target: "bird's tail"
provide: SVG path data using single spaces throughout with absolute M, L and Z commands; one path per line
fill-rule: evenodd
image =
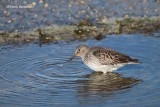
M 143 62 L 141 62 L 137 59 L 132 59 L 131 63 L 134 64 L 141 64 Z

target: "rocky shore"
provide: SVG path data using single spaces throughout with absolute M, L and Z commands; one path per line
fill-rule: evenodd
M 100 40 L 107 36 L 111 35 L 112 34 L 121 34 L 123 33 L 128 34 L 137 33 L 144 34 L 148 34 L 160 31 L 160 17 L 147 17 L 143 18 L 139 17 L 133 17 L 131 18 L 119 18 L 113 19 L 113 18 L 106 21 L 106 23 L 98 23 L 94 24 L 88 19 L 84 19 L 74 25 L 57 25 L 46 27 L 42 27 L 37 29 L 33 29 L 28 31 L 23 32 L 19 32 L 13 31 L 14 32 L 8 31 L 0 31 L 0 44 L 12 44 L 27 43 L 31 43 L 31 42 L 43 44 L 46 43 L 62 41 L 69 41 L 78 40 L 83 41 L 89 39 L 93 39 Z

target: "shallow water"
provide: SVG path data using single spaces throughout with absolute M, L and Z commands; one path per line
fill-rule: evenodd
M 160 72 L 160 38 L 156 37 L 145 36 L 135 34 L 137 35 L 132 35 L 110 36 L 100 41 L 93 40 L 89 40 L 85 42 L 79 42 L 77 41 L 69 43 L 64 43 L 44 45 L 40 47 L 36 44 L 32 44 L 20 46 L 0 46 L 0 106 L 6 107 L 15 106 L 21 106 L 47 107 L 60 106 L 77 107 L 81 106 L 94 107 L 104 107 L 109 106 L 115 107 L 120 106 L 124 107 L 147 106 L 153 106 L 155 107 L 160 105 Z M 80 58 L 75 58 L 71 63 L 65 63 L 70 57 L 73 54 L 75 47 L 80 44 L 86 44 L 90 46 L 100 46 L 109 47 L 120 52 L 139 59 L 143 63 L 138 65 L 127 65 L 119 69 L 114 73 L 104 74 L 100 73 L 96 73 L 91 70 L 87 67 L 81 62 Z

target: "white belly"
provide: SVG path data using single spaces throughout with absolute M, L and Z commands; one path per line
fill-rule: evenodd
M 86 64 L 89 68 L 95 71 L 100 71 L 106 73 L 107 72 L 111 72 L 118 69 L 119 68 L 125 65 L 126 64 L 122 64 L 110 65 L 103 65 L 91 63 L 87 63 L 89 64 Z

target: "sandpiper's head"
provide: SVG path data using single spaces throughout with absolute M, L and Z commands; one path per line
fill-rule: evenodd
M 79 45 L 76 49 L 75 53 L 74 54 L 70 59 L 69 61 L 70 61 L 76 56 L 80 56 L 82 59 L 86 53 L 87 51 L 88 53 L 89 47 L 86 45 Z

